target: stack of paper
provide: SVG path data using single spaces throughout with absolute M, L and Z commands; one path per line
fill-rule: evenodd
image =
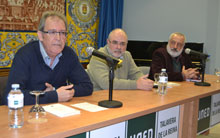
M 58 104 L 50 104 L 52 105 L 43 106 L 44 109 L 48 112 L 60 117 L 64 117 L 74 115 L 80 114 L 80 111 L 70 107 L 57 103 Z

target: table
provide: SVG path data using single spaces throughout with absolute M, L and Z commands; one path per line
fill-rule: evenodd
M 82 112 L 78 115 L 70 116 L 68 117 L 60 118 L 49 113 L 47 113 L 48 122 L 40 124 L 32 124 L 27 122 L 28 116 L 28 111 L 33 106 L 25 106 L 24 109 L 25 120 L 23 128 L 18 129 L 8 128 L 8 106 L 0 106 L 0 137 L 9 138 L 13 138 L 17 137 L 22 138 L 56 137 L 66 137 L 71 136 L 96 129 L 114 124 L 131 119 L 152 113 L 176 106 L 180 105 L 179 128 L 179 138 L 192 138 L 196 137 L 197 129 L 198 107 L 200 97 L 201 98 L 215 94 L 220 92 L 220 83 L 215 83 L 217 77 L 213 75 L 205 75 L 205 81 L 211 83 L 211 87 L 195 86 L 193 82 L 176 82 L 181 85 L 168 89 L 167 95 L 163 96 L 159 95 L 153 91 L 131 90 L 113 90 L 113 100 L 117 100 L 123 102 L 123 107 L 119 108 L 115 108 L 97 112 L 90 112 L 83 110 L 79 110 Z M 61 104 L 68 105 L 78 103 L 87 102 L 92 104 L 96 104 L 100 101 L 108 99 L 108 90 L 103 90 L 94 92 L 93 95 L 85 97 L 75 97 L 69 102 L 65 102 Z

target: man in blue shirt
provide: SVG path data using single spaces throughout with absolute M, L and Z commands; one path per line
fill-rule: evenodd
M 79 61 L 77 56 L 75 52 L 69 47 L 65 46 L 66 41 L 67 29 L 67 22 L 65 16 L 62 15 L 55 12 L 45 12 L 42 17 L 37 32 L 39 41 L 33 41 L 21 48 L 19 50 L 16 54 L 11 68 L 7 85 L 6 90 L 4 94 L 3 104 L 7 104 L 7 96 L 11 88 L 11 84 L 15 83 L 20 84 L 20 88 L 24 94 L 24 105 L 34 104 L 35 102 L 34 96 L 30 94 L 30 91 L 36 90 L 40 90 L 45 91 L 44 95 L 40 96 L 39 103 L 65 102 L 71 100 L 73 96 L 84 96 L 91 95 L 93 90 L 92 84 L 87 74 Z M 69 86 L 67 82 L 71 83 Z

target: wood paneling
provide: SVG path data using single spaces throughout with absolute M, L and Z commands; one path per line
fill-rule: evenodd
M 0 77 L 7 76 L 8 76 L 10 69 L 0 69 Z

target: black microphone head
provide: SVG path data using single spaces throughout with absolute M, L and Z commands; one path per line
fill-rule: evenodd
M 187 48 L 186 47 L 185 52 L 186 54 L 190 54 L 191 49 Z
M 94 50 L 94 48 L 92 47 L 88 47 L 87 46 L 86 51 L 90 57 L 90 54 L 91 56 Z

